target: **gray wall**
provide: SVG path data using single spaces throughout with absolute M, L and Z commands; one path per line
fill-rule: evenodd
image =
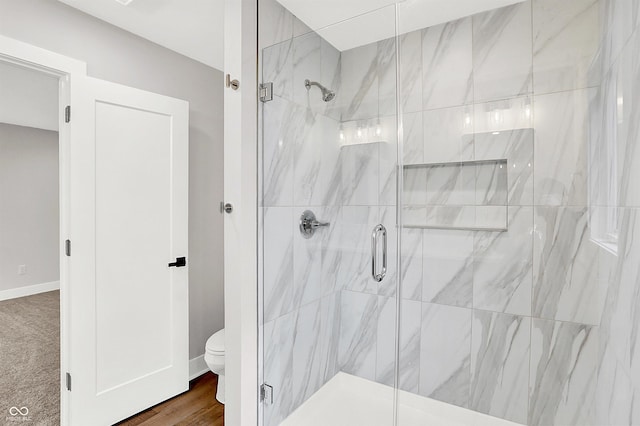
M 57 132 L 0 123 L 0 291 L 59 280 L 59 258 L 58 249 L 59 233 L 58 136 Z M 26 275 L 18 275 L 18 265 L 27 265 Z
M 186 100 L 190 102 L 190 214 L 189 218 L 190 284 L 190 356 L 194 357 L 203 353 L 206 340 L 212 333 L 223 327 L 223 220 L 216 207 L 223 196 L 223 97 L 222 72 L 152 43 L 53 0 L 0 0 L 0 34 L 87 62 L 90 76 Z

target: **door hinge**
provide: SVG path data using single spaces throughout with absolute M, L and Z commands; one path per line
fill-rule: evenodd
M 65 242 L 65 252 L 66 256 L 71 256 L 71 242 L 68 238 Z
M 272 386 L 265 383 L 260 386 L 260 402 L 261 402 L 267 405 L 272 405 L 273 403 L 273 388 Z
M 65 107 L 65 123 L 69 123 L 71 119 L 71 109 L 70 105 L 69 105 Z
M 273 83 L 271 82 L 267 82 L 269 83 L 264 83 L 260 84 L 259 89 L 259 98 L 261 102 L 265 103 L 273 100 Z
M 68 391 L 71 391 L 71 377 L 70 373 L 67 372 L 66 375 L 66 387 Z

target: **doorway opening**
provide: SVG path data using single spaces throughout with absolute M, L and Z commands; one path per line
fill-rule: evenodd
M 60 188 L 59 77 L 36 69 L 0 60 L 0 80 L 2 84 L 0 104 L 0 316 L 3 326 L 0 332 L 0 407 L 9 420 L 26 419 L 41 424 L 60 424 L 60 418 L 60 222 Z

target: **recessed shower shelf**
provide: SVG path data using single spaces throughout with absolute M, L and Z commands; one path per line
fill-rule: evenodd
M 423 229 L 446 230 L 473 231 L 494 232 L 507 232 L 508 228 L 475 227 L 463 227 L 445 226 L 415 225 L 407 224 L 402 226 L 402 228 L 409 229 Z
M 426 168 L 441 167 L 455 167 L 491 165 L 496 165 L 506 167 L 507 163 L 507 159 L 489 159 L 487 160 L 476 160 L 456 161 L 448 162 L 428 163 L 408 164 L 403 166 L 405 170 L 412 169 Z
M 411 164 L 404 166 L 404 197 L 403 210 L 406 224 L 403 228 L 503 232 L 508 231 L 508 163 L 506 159 L 477 160 L 435 163 Z

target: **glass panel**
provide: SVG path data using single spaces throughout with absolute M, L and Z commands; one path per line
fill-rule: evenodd
M 259 1 L 261 83 L 272 83 L 272 100 L 260 103 L 261 134 L 259 139 L 261 172 L 260 231 L 260 344 L 261 348 L 260 383 L 268 384 L 267 401 L 261 404 L 262 425 L 330 425 L 334 424 L 393 425 L 394 408 L 397 264 L 396 195 L 398 162 L 396 90 L 396 21 L 394 5 L 371 10 L 392 2 L 376 0 L 361 10 L 349 10 L 348 1 L 344 9 L 323 6 L 324 2 L 309 2 L 304 9 L 294 4 L 290 11 L 275 1 Z M 375 251 L 372 245 L 374 227 L 383 225 L 376 234 Z M 386 255 L 382 252 L 386 240 Z
M 398 424 L 561 425 L 565 426 L 638 424 L 638 412 L 633 400 L 640 388 L 637 345 L 640 257 L 640 149 L 639 102 L 640 10 L 635 2 L 570 0 L 478 1 L 465 10 L 462 2 L 405 2 L 399 6 L 400 111 L 403 128 L 404 189 L 401 195 L 403 231 L 398 380 Z M 505 229 L 484 229 L 506 220 Z

